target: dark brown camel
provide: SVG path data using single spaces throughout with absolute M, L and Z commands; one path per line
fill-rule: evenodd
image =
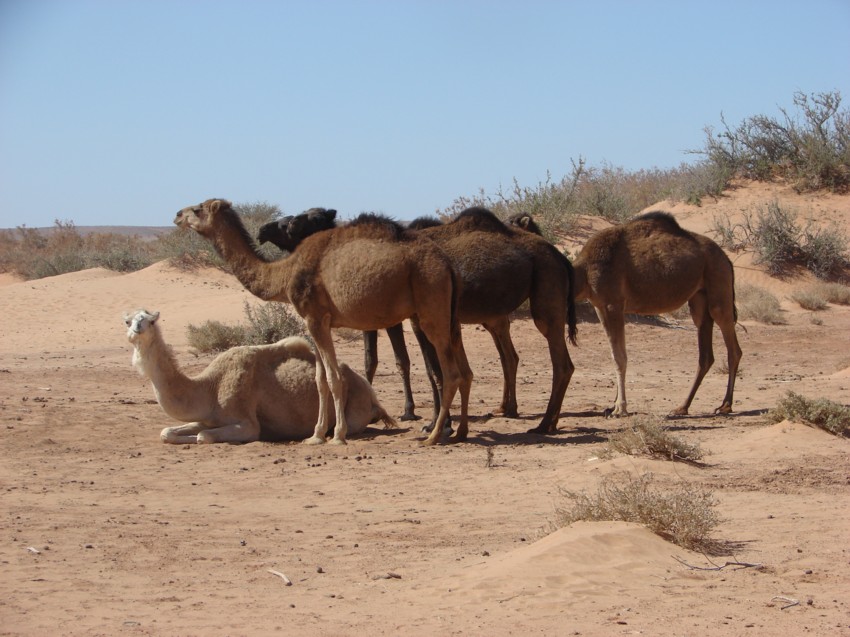
M 432 240 L 445 251 L 462 281 L 458 312 L 461 323 L 483 325 L 491 335 L 499 353 L 504 375 L 503 397 L 500 411 L 511 418 L 517 416 L 516 381 L 518 357 L 510 336 L 510 314 L 528 299 L 534 324 L 547 340 L 553 367 L 552 389 L 546 411 L 539 425 L 530 431 L 537 433 L 550 433 L 556 430 L 563 398 L 574 368 L 568 352 L 564 332 L 567 324 L 570 342 L 575 343 L 576 328 L 575 309 L 572 290 L 572 268 L 566 258 L 541 237 L 508 227 L 487 209 L 471 207 L 449 223 L 420 224 L 416 233 Z M 438 375 L 433 380 L 439 385 L 439 366 L 429 364 L 429 373 Z M 297 235 L 290 223 L 290 239 L 296 242 L 306 235 Z M 309 224 L 299 224 L 300 231 L 305 231 Z M 428 346 L 422 348 L 428 362 Z
M 445 375 L 440 412 L 435 427 L 425 444 L 434 444 L 440 440 L 454 395 L 461 390 L 461 414 L 456 437 L 461 441 L 468 433 L 468 401 L 472 376 L 463 347 L 457 312 L 458 288 L 450 261 L 435 244 L 407 232 L 397 224 L 375 216 L 309 237 L 288 257 L 272 262 L 263 259 L 230 202 L 219 199 L 210 199 L 198 205 L 185 208 L 176 214 L 175 225 L 192 229 L 210 241 L 243 285 L 258 298 L 291 303 L 305 322 L 318 350 L 316 376 L 320 402 L 319 417 L 314 436 L 306 441 L 313 444 L 324 443 L 329 422 L 329 395 L 333 397 L 336 419 L 333 442 L 344 443 L 346 434 L 344 378 L 340 372 L 331 335 L 331 328 L 347 327 L 359 330 L 383 329 L 408 318 L 433 344 Z
M 699 353 L 697 373 L 685 401 L 669 415 L 674 416 L 686 415 L 702 380 L 714 362 L 712 336 L 714 322 L 720 329 L 727 349 L 728 377 L 726 394 L 716 413 L 731 413 L 735 379 L 742 353 L 735 332 L 737 313 L 735 305 L 734 269 L 729 258 L 717 244 L 707 237 L 681 228 L 673 216 L 664 212 L 655 211 L 640 216 L 624 224 L 600 231 L 589 239 L 574 262 L 576 300 L 588 299 L 593 305 L 607 334 L 617 372 L 617 397 L 609 415 L 628 416 L 625 388 L 627 360 L 625 341 L 625 313 L 656 314 L 671 312 L 688 303 L 692 319 L 697 328 Z M 529 215 L 516 215 L 510 223 L 540 233 Z
M 260 244 L 269 242 L 286 252 L 292 252 L 298 246 L 291 237 L 296 236 L 304 237 L 310 234 L 336 227 L 336 209 L 312 208 L 296 216 L 286 216 L 263 225 L 258 231 L 257 240 Z M 402 378 L 404 397 L 404 412 L 399 418 L 403 421 L 419 420 L 419 416 L 415 415 L 415 407 L 410 380 L 410 360 L 404 340 L 403 323 L 386 328 L 394 354 L 397 367 Z M 377 351 L 377 331 L 364 331 L 365 374 L 368 381 L 372 384 L 377 368 L 377 357 L 371 353 Z M 310 229 L 306 233 L 302 226 Z

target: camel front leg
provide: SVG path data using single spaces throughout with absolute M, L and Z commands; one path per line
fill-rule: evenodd
M 617 394 L 613 408 L 607 409 L 605 413 L 606 417 L 625 417 L 629 415 L 626 398 L 625 385 L 625 380 L 627 365 L 627 357 L 625 341 L 625 322 L 623 306 L 610 306 L 604 307 L 595 307 L 596 311 L 608 338 L 612 356 L 615 365 L 617 377 Z
M 260 427 L 259 422 L 255 419 L 250 419 L 236 423 L 209 429 L 199 432 L 197 439 L 198 444 L 227 443 L 244 443 L 257 441 L 260 437 Z
M 198 442 L 198 433 L 207 429 L 207 426 L 201 422 L 193 422 L 191 423 L 162 429 L 160 436 L 162 442 L 170 444 L 193 444 Z
M 328 393 L 332 397 L 335 410 L 336 420 L 332 444 L 345 444 L 348 430 L 345 409 L 347 394 L 347 384 L 341 373 L 336 357 L 330 329 L 330 316 L 328 315 L 317 325 L 315 321 L 308 322 L 308 329 L 315 342 L 317 351 L 317 367 L 316 375 L 320 401 L 320 410 L 319 419 L 313 437 L 304 442 L 311 444 L 319 444 L 325 441 L 329 421 L 331 404 L 328 398 Z
M 404 412 L 400 419 L 403 421 L 418 420 L 421 418 L 414 413 L 415 406 L 412 395 L 412 391 L 410 377 L 410 360 L 404 339 L 403 323 L 385 329 L 390 340 L 396 362 L 396 366 L 402 378 L 405 404 L 404 407 Z
M 491 322 L 483 323 L 484 328 L 489 332 L 496 346 L 499 355 L 503 373 L 503 396 L 499 411 L 505 418 L 518 418 L 518 411 L 516 391 L 516 381 L 519 358 L 510 336 L 510 321 L 508 316 L 503 316 Z

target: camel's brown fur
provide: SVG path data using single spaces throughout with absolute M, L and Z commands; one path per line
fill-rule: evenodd
M 290 302 L 304 319 L 318 351 L 316 377 L 320 400 L 320 414 L 311 443 L 324 443 L 329 421 L 329 394 L 333 398 L 336 414 L 335 443 L 344 443 L 347 430 L 344 409 L 345 391 L 331 336 L 331 328 L 346 327 L 362 330 L 384 329 L 409 317 L 434 345 L 444 374 L 441 410 L 435 427 L 425 443 L 434 444 L 439 440 L 454 396 L 459 388 L 461 396 L 461 417 L 457 432 L 457 439 L 464 439 L 468 431 L 468 400 L 472 376 L 463 347 L 456 309 L 458 290 L 451 265 L 444 253 L 433 243 L 424 238 L 408 235 L 396 224 L 378 218 L 312 235 L 288 257 L 272 262 L 263 260 L 229 201 L 212 198 L 199 205 L 184 208 L 176 215 L 175 224 L 192 229 L 209 240 L 246 288 L 261 299 Z
M 720 329 L 727 349 L 728 377 L 726 393 L 717 413 L 732 412 L 735 379 L 742 353 L 735 332 L 737 318 L 734 287 L 734 269 L 728 257 L 714 241 L 702 235 L 682 229 L 671 214 L 656 211 L 645 214 L 621 225 L 602 230 L 590 238 L 574 262 L 577 300 L 587 299 L 592 303 L 606 331 L 617 371 L 617 395 L 611 415 L 620 416 L 628 415 L 625 390 L 626 358 L 624 313 L 655 314 L 671 312 L 688 303 L 692 319 L 697 327 L 699 356 L 696 376 L 684 402 L 671 412 L 671 416 L 686 415 L 703 378 L 713 364 L 712 334 L 715 321 Z

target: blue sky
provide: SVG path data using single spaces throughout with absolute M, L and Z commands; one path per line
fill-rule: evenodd
M 569 173 L 572 159 L 633 169 L 674 166 L 696 158 L 684 151 L 703 147 L 705 125 L 719 125 L 721 112 L 732 125 L 753 114 L 777 114 L 777 107 L 792 107 L 793 93 L 839 90 L 850 107 L 850 0 L 574 1 L 378 1 L 0 0 L 0 228 L 49 226 L 57 219 L 84 225 L 170 225 L 175 210 L 210 197 L 225 197 L 239 203 L 268 201 L 290 214 L 314 206 L 335 207 L 345 219 L 367 209 L 405 220 L 449 205 L 456 197 L 510 186 L 514 178 L 527 187 Z

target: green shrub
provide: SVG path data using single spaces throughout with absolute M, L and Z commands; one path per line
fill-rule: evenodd
M 768 415 L 773 422 L 779 422 L 784 420 L 799 421 L 825 430 L 835 435 L 846 437 L 850 436 L 850 407 L 823 398 L 815 399 L 810 399 L 789 391 L 786 395 Z
M 554 526 L 560 528 L 578 521 L 622 521 L 642 524 L 658 535 L 688 549 L 697 550 L 709 550 L 717 543 L 710 538 L 711 534 L 721 521 L 715 509 L 717 503 L 712 493 L 694 485 L 682 483 L 669 490 L 658 489 L 653 484 L 652 474 L 646 474 L 636 478 L 627 475 L 605 477 L 596 494 L 577 493 L 559 487 L 560 495 L 567 501 L 567 505 L 556 508 Z

